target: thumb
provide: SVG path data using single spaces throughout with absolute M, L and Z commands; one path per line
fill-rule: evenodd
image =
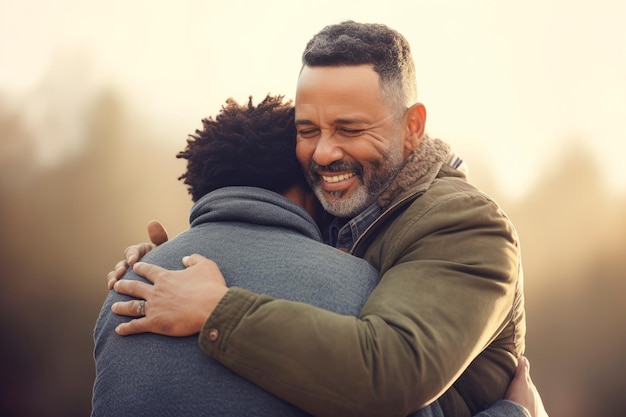
M 148 223 L 147 228 L 149 237 L 152 243 L 158 246 L 168 241 L 168 236 L 166 228 L 158 221 L 153 220 Z

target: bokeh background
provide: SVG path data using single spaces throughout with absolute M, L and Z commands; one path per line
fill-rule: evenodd
M 204 117 L 216 114 L 228 96 L 244 102 L 250 94 L 259 99 L 269 92 L 293 98 L 301 52 L 307 40 L 324 25 L 348 19 L 385 23 L 403 33 L 411 42 L 417 66 L 420 98 L 429 111 L 428 133 L 446 139 L 469 162 L 472 181 L 496 198 L 515 222 L 522 240 L 525 267 L 528 323 L 527 354 L 532 364 L 532 374 L 551 416 L 622 416 L 626 407 L 626 309 L 625 296 L 626 222 L 626 124 L 626 33 L 621 26 L 626 13 L 625 2 L 611 1 L 528 0 L 523 2 L 469 1 L 298 1 L 286 0 L 176 1 L 0 0 L 0 335 L 0 416 L 88 416 L 93 379 L 92 328 L 106 293 L 105 275 L 121 257 L 124 246 L 146 240 L 145 224 L 153 218 L 163 221 L 172 236 L 186 229 L 190 200 L 178 179 L 185 165 L 174 157 Z

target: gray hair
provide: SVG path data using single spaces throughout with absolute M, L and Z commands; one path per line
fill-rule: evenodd
M 303 67 L 372 65 L 374 71 L 379 74 L 382 99 L 388 104 L 395 116 L 401 118 L 408 107 L 414 104 L 417 100 L 417 88 L 414 63 L 411 54 L 409 43 L 400 33 L 382 24 L 375 24 L 359 23 L 352 21 L 346 21 L 341 23 L 327 26 L 314 36 L 308 43 L 303 53 L 302 58 Z

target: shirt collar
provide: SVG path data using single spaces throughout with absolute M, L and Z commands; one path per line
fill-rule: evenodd
M 334 218 L 329 227 L 329 244 L 339 249 L 349 251 L 357 240 L 366 229 L 380 216 L 382 209 L 376 202 L 358 215 L 351 219 L 346 219 Z

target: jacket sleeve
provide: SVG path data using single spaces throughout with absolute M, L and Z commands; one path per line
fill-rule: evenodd
M 281 398 L 316 416 L 406 416 L 438 398 L 493 339 L 510 313 L 518 267 L 518 255 L 514 234 L 508 221 L 493 203 L 483 198 L 461 196 L 448 198 L 410 207 L 402 215 L 405 221 L 397 221 L 370 245 L 365 257 L 381 271 L 381 281 L 365 304 L 358 318 L 340 315 L 304 304 L 277 299 L 236 288 L 230 289 L 205 324 L 198 341 L 204 352 L 239 374 Z

